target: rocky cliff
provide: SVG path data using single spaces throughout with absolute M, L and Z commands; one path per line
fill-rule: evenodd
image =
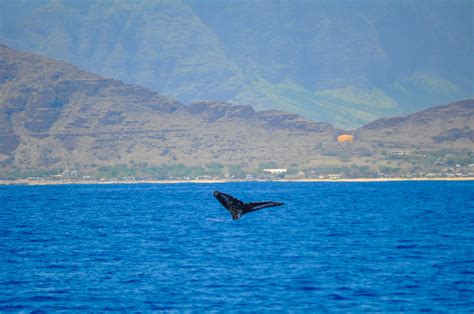
M 88 168 L 114 164 L 174 164 L 199 165 L 214 162 L 226 164 L 252 165 L 270 161 L 283 165 L 308 162 L 315 154 L 315 147 L 319 144 L 333 141 L 338 131 L 328 124 L 308 121 L 297 115 L 279 111 L 255 111 L 252 107 L 243 105 L 236 106 L 221 102 L 200 102 L 187 106 L 142 87 L 128 85 L 116 80 L 105 78 L 82 71 L 69 64 L 0 46 L 0 158 L 4 168 Z

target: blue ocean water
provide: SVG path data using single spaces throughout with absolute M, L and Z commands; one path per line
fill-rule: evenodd
M 260 183 L 20 186 L 0 186 L 0 311 L 103 311 L 107 310 L 128 311 L 293 311 L 300 312 L 323 311 L 405 311 L 474 312 L 474 182 L 386 182 L 382 183 Z M 230 215 L 212 196 L 214 190 L 226 192 L 247 201 L 275 200 L 286 202 L 285 206 L 264 209 L 244 216 L 240 221 L 232 221 Z

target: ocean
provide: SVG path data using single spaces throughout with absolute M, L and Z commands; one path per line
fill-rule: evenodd
M 431 311 L 440 312 L 474 312 L 474 182 L 437 181 L 433 182 L 366 182 L 362 183 L 322 182 L 318 183 L 256 182 L 201 184 L 62 185 L 52 186 L 0 186 L 0 311 L 148 311 L 287 312 Z M 212 196 L 215 189 L 247 201 L 284 201 L 284 206 L 264 209 L 248 214 L 233 222 L 229 213 Z

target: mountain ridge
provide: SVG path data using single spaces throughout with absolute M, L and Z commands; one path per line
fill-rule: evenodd
M 53 161 L 66 157 L 61 153 L 77 149 L 81 141 L 89 141 L 87 151 L 79 152 L 91 160 L 122 159 L 122 155 L 134 155 L 132 147 L 142 145 L 139 139 L 134 139 L 132 135 L 143 134 L 141 140 L 148 141 L 149 149 L 143 149 L 148 162 L 155 161 L 161 163 L 179 162 L 192 163 L 192 159 L 185 156 L 192 145 L 203 154 L 210 155 L 206 149 L 218 144 L 212 143 L 223 134 L 228 134 L 232 142 L 246 151 L 262 146 L 270 149 L 260 153 L 268 159 L 271 155 L 271 140 L 273 132 L 287 138 L 291 135 L 311 138 L 316 142 L 333 139 L 337 130 L 327 123 L 319 123 L 305 120 L 297 115 L 278 111 L 255 112 L 250 106 L 236 106 L 220 102 L 202 102 L 187 106 L 142 87 L 128 85 L 112 79 L 106 79 L 80 70 L 71 65 L 0 46 L 2 74 L 2 92 L 0 117 L 4 122 L 2 130 L 2 154 L 7 155 L 13 153 L 21 155 L 34 167 L 55 165 Z M 230 126 L 241 136 L 249 140 L 248 148 L 236 135 L 226 130 Z M 34 151 L 33 147 L 55 158 L 43 158 L 46 162 L 42 165 L 40 153 Z M 126 150 L 119 143 L 112 144 L 107 142 L 119 141 L 121 136 L 125 137 Z M 261 134 L 263 139 L 255 138 L 246 128 Z M 172 137 L 171 144 L 162 146 L 160 141 Z M 65 66 L 66 74 L 62 75 L 55 69 Z M 185 141 L 182 146 L 172 141 Z M 289 158 L 280 152 L 281 159 Z M 228 154 L 227 159 L 233 159 L 232 154 Z M 155 154 L 154 149 L 159 151 L 158 158 Z M 51 147 L 56 147 L 55 152 L 51 151 Z M 72 154 L 67 158 L 76 159 Z M 96 135 L 97 139 L 87 138 Z M 206 145 L 207 135 L 210 143 Z M 200 133 L 203 138 L 195 136 Z M 213 131 L 209 126 L 218 129 Z
M 466 99 L 446 105 L 436 106 L 416 113 L 401 117 L 393 117 L 380 119 L 363 126 L 356 131 L 357 137 L 361 140 L 369 142 L 372 141 L 379 141 L 380 133 L 390 136 L 384 141 L 407 145 L 411 144 L 424 145 L 437 144 L 445 142 L 464 141 L 467 149 L 474 141 L 473 119 L 474 115 L 474 99 Z M 445 129 L 446 119 L 449 119 L 450 129 Z M 418 131 L 411 130 L 407 132 L 408 128 L 417 126 Z
M 82 68 L 129 83 L 141 85 L 189 104 L 197 101 L 216 100 L 252 106 L 257 109 L 281 109 L 300 114 L 313 120 L 329 122 L 340 128 L 357 128 L 380 117 L 411 113 L 437 104 L 474 97 L 474 77 L 472 70 L 472 5 L 471 1 L 432 1 L 428 4 L 414 1 L 380 2 L 375 1 L 344 3 L 329 1 L 261 1 L 257 4 L 250 2 L 188 1 L 122 1 L 112 2 L 92 1 L 70 2 L 66 1 L 2 2 L 3 14 L 0 23 L 0 39 L 14 47 L 66 60 Z
M 306 170 L 313 174 L 343 172 L 348 176 L 373 176 L 381 171 L 393 168 L 393 152 L 401 151 L 419 156 L 446 156 L 463 164 L 472 164 L 472 131 L 474 123 L 474 99 L 467 100 L 434 108 L 404 117 L 381 119 L 354 131 L 344 131 L 324 122 L 309 121 L 296 114 L 275 110 L 256 111 L 250 106 L 217 101 L 205 101 L 186 105 L 143 87 L 130 85 L 83 71 L 70 64 L 0 45 L 0 172 L 7 173 L 22 171 L 59 171 L 56 169 L 79 169 L 84 173 L 98 174 L 106 170 L 109 176 L 115 173 L 132 174 L 138 171 L 162 178 L 183 177 L 185 173 L 236 173 L 241 177 L 245 172 L 260 173 L 258 169 L 280 167 L 291 169 L 293 174 Z M 398 168 L 409 173 L 410 169 L 433 167 L 432 161 L 424 160 L 421 167 L 418 159 L 397 161 Z M 353 134 L 354 140 L 340 144 L 337 139 L 340 134 Z M 164 169 L 175 174 L 156 174 Z

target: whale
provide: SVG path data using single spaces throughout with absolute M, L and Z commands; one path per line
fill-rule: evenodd
M 270 201 L 260 202 L 256 202 L 246 203 L 228 194 L 217 191 L 214 191 L 213 195 L 230 213 L 233 220 L 238 220 L 245 214 L 258 210 L 265 208 L 271 207 L 280 206 L 284 205 L 284 203 Z

